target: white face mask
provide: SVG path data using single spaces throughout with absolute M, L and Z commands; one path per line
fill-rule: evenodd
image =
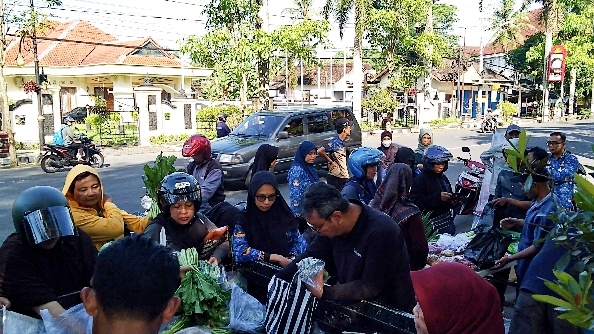
M 385 148 L 389 148 L 392 142 L 393 141 L 387 140 L 383 141 L 382 140 L 382 144 Z

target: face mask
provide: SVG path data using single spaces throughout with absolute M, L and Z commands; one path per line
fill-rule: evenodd
M 390 147 L 390 146 L 392 142 L 393 141 L 387 140 L 386 141 L 382 141 L 382 145 L 386 148 Z

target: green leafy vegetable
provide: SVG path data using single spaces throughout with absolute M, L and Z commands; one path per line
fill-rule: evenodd
M 176 171 L 174 164 L 177 158 L 174 156 L 170 156 L 164 157 L 162 151 L 157 157 L 153 166 L 151 167 L 145 163 L 144 168 L 145 175 L 143 179 L 148 196 L 153 200 L 151 207 L 149 210 L 148 216 L 151 220 L 160 213 L 157 203 L 157 193 L 162 181 L 164 177 L 175 172 Z

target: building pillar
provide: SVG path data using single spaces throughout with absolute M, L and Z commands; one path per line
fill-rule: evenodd
M 149 83 L 134 88 L 135 99 L 138 110 L 138 127 L 139 145 L 144 146 L 151 146 L 150 137 L 160 133 L 159 124 L 160 123 L 162 128 L 162 119 L 159 123 L 158 119 L 163 117 L 160 115 L 161 93 L 162 89 Z

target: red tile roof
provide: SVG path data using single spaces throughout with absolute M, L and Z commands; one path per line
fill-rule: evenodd
M 156 66 L 173 67 L 181 67 L 181 63 L 169 53 L 165 51 L 150 37 L 141 40 L 129 41 L 118 41 L 115 37 L 84 21 L 74 21 L 62 23 L 53 21 L 46 21 L 49 28 L 43 32 L 38 32 L 37 36 L 39 61 L 41 66 L 71 66 L 105 64 L 122 64 Z M 30 63 L 34 60 L 30 38 L 24 38 L 21 50 L 26 62 Z M 153 44 L 162 56 L 148 55 L 134 55 L 134 53 L 149 43 Z M 6 64 L 15 64 L 19 49 L 18 43 L 14 43 L 7 51 Z

